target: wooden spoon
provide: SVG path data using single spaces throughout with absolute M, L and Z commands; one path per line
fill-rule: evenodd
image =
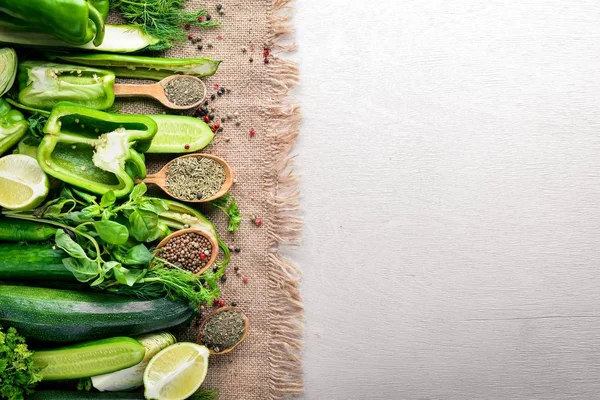
M 157 250 L 165 246 L 168 242 L 174 238 L 187 233 L 195 233 L 201 235 L 209 240 L 212 247 L 211 256 L 207 261 L 205 266 L 198 271 L 193 274 L 199 275 L 209 269 L 215 261 L 218 255 L 219 251 L 219 246 L 216 238 L 211 234 L 203 230 L 195 228 L 188 228 L 179 230 L 169 235 L 162 240 L 157 246 Z
M 216 199 L 227 193 L 233 184 L 234 176 L 232 169 L 223 159 L 209 154 L 193 153 L 178 157 L 168 163 L 158 172 L 147 176 L 142 182 L 155 184 L 161 188 L 166 193 L 172 197 L 182 201 L 188 202 L 199 203 L 208 202 Z M 212 159 L 220 163 L 223 167 L 225 171 L 225 180 L 219 191 L 212 196 L 206 198 L 190 200 L 177 197 L 168 190 L 166 186 L 166 173 L 171 164 L 177 160 L 186 157 L 203 157 Z
M 204 82 L 195 76 L 185 75 L 172 75 L 157 83 L 141 85 L 137 84 L 114 84 L 114 93 L 116 97 L 150 97 L 159 101 L 168 108 L 179 110 L 183 110 L 197 107 L 206 99 L 207 90 Z M 165 85 L 173 79 L 182 78 L 182 77 L 197 80 L 203 88 L 203 94 L 201 99 L 192 104 L 181 106 L 183 105 L 177 105 L 169 100 L 166 95 L 165 89 Z
M 209 313 L 203 320 L 199 329 L 197 344 L 203 344 L 202 339 L 202 333 L 206 324 L 210 318 L 216 314 L 221 312 L 230 311 L 240 313 L 244 320 L 245 324 L 244 333 L 242 337 L 236 344 L 229 348 L 221 350 L 218 353 L 211 349 L 209 349 L 210 354 L 222 355 L 230 352 L 236 347 L 242 343 L 246 338 L 248 334 L 250 325 L 249 320 L 245 314 L 237 307 L 223 307 Z

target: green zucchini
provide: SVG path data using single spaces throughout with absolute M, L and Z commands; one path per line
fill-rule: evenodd
M 10 241 L 14 242 L 29 241 L 44 241 L 53 238 L 56 232 L 57 228 L 53 227 L 49 225 L 37 222 L 7 218 L 0 218 L 0 241 Z
M 40 369 L 44 381 L 75 379 L 83 378 L 112 372 L 131 367 L 142 361 L 145 355 L 145 347 L 136 340 L 128 337 L 114 337 L 106 339 L 81 343 L 56 349 L 34 351 L 33 356 L 34 366 Z
M 200 119 L 186 116 L 159 114 L 161 115 L 147 115 L 157 123 L 158 127 L 158 131 L 152 140 L 150 147 L 145 153 L 192 153 L 202 149 L 212 142 L 214 135 L 209 125 Z
M 63 264 L 62 259 L 68 257 L 66 253 L 60 249 L 54 249 L 52 244 L 38 244 L 22 245 L 14 243 L 2 243 L 0 246 L 0 280 L 29 281 L 76 281 L 75 277 Z
M 116 392 L 112 393 L 108 392 L 102 393 L 97 392 L 65 391 L 42 390 L 44 391 L 37 391 L 28 397 L 28 400 L 84 400 L 88 399 L 93 400 L 93 399 L 106 400 L 143 400 L 145 396 L 141 393 Z
M 140 300 L 117 295 L 98 292 L 85 292 L 37 287 L 2 285 L 0 289 L 0 323 L 14 327 L 27 338 L 50 342 L 73 342 L 110 337 L 116 335 L 133 336 L 177 326 L 191 319 L 194 312 L 187 304 L 165 298 L 150 300 Z

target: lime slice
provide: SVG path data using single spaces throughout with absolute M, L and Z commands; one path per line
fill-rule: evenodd
M 204 122 L 197 118 L 183 116 L 161 115 L 149 115 L 158 124 L 158 132 L 154 137 L 149 148 L 145 153 L 186 153 L 195 152 L 207 146 L 214 139 L 214 134 L 209 126 Z
M 0 206 L 12 210 L 27 210 L 32 209 L 40 205 L 48 194 L 49 186 L 48 178 L 35 159 L 25 155 L 17 154 L 13 154 L 0 158 Z
M 184 400 L 196 392 L 204 380 L 208 369 L 209 350 L 205 347 L 194 343 L 182 342 L 170 346 L 162 350 L 152 358 L 145 370 L 143 379 L 146 399 L 157 400 Z

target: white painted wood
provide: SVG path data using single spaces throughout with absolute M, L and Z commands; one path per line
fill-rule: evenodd
M 298 91 L 305 114 L 297 161 L 302 174 L 306 228 L 301 253 L 296 257 L 305 272 L 303 291 L 306 308 L 306 400 L 394 399 L 593 399 L 600 398 L 600 3 L 595 0 L 407 0 L 397 1 L 299 0 L 296 5 L 297 40 L 302 71 L 302 88 Z

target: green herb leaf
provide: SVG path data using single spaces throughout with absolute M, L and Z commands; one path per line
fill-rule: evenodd
M 236 200 L 232 197 L 229 205 L 227 210 L 227 214 L 229 218 L 228 228 L 227 228 L 229 232 L 234 232 L 238 231 L 240 223 L 243 219 L 238 208 Z
M 152 212 L 144 210 L 136 210 L 131 213 L 129 219 L 131 226 L 131 232 L 134 238 L 139 241 L 143 242 L 147 241 L 150 236 L 155 233 L 158 223 L 158 215 Z
M 87 221 L 99 216 L 101 214 L 101 210 L 100 206 L 96 205 L 92 205 L 82 209 L 78 214 L 77 217 L 79 221 Z
M 116 197 L 114 191 L 110 190 L 110 191 L 104 194 L 101 199 L 100 203 L 100 207 L 105 208 L 110 206 L 114 204 L 116 200 Z
M 146 265 L 150 263 L 154 257 L 154 254 L 148 250 L 144 244 L 139 244 L 128 250 L 123 259 L 122 262 L 127 265 Z
M 66 233 L 60 229 L 56 231 L 55 238 L 56 245 L 62 249 L 66 252 L 72 257 L 79 259 L 88 259 L 87 255 L 81 246 L 76 242 Z
M 113 269 L 115 277 L 119 283 L 124 284 L 131 287 L 144 277 L 147 270 L 133 269 L 128 269 L 124 267 L 121 267 Z
M 66 258 L 62 260 L 62 261 L 65 266 L 75 277 L 78 281 L 83 282 L 88 282 L 97 277 L 98 275 L 98 270 L 97 263 L 88 259 Z
M 135 201 L 140 199 L 147 191 L 147 186 L 142 182 L 134 187 L 134 188 L 130 195 L 130 200 L 135 202 Z
M 108 243 L 117 245 L 121 245 L 127 242 L 129 236 L 129 232 L 127 228 L 123 225 L 113 221 L 98 221 L 93 224 L 100 238 Z
M 7 399 L 21 400 L 31 393 L 36 383 L 41 381 L 42 377 L 40 370 L 34 366 L 33 357 L 33 352 L 29 350 L 24 337 L 19 334 L 16 329 L 11 327 L 5 333 L 0 326 L 0 398 Z
M 72 192 L 77 196 L 88 203 L 89 204 L 95 204 L 96 202 L 96 196 L 92 195 L 80 190 L 73 187 L 71 187 Z

